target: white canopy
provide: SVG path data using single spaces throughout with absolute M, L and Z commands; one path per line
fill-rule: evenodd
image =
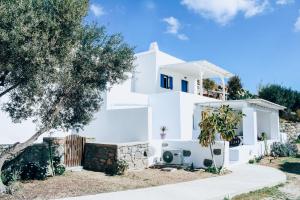
M 214 107 L 218 107 L 222 105 L 228 105 L 234 108 L 241 108 L 253 105 L 269 109 L 276 110 L 284 110 L 286 107 L 279 105 L 263 99 L 247 99 L 243 100 L 236 100 L 220 101 L 204 103 L 198 103 L 197 105 L 203 106 Z
M 201 74 L 203 79 L 204 78 L 229 78 L 233 76 L 233 74 L 205 60 L 201 60 L 199 61 L 195 61 L 179 63 L 176 64 L 162 65 L 161 68 L 179 72 L 180 73 L 192 76 L 198 76 Z

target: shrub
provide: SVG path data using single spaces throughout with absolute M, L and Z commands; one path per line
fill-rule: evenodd
M 20 180 L 21 176 L 20 178 L 20 172 L 21 174 L 20 170 L 11 168 L 11 167 L 8 168 L 2 171 L 1 175 L 1 179 L 4 184 L 6 185 L 10 185 L 15 182 L 19 180 Z
M 55 157 L 54 156 L 53 160 L 54 174 L 57 175 L 63 175 L 66 169 L 64 165 L 62 164 L 61 163 L 61 157 L 57 157 L 59 156 Z
M 105 173 L 109 175 L 123 175 L 128 168 L 129 167 L 128 163 L 124 160 L 118 160 L 115 164 L 111 165 L 110 165 L 106 168 Z
M 248 164 L 254 164 L 255 162 L 255 160 L 254 159 L 250 159 L 248 162 L 250 163 Z
M 221 168 L 212 167 L 208 167 L 208 169 L 207 167 L 205 171 L 213 174 L 219 174 L 219 173 L 222 168 L 220 167 Z
M 274 156 L 284 157 L 291 156 L 296 156 L 298 152 L 298 150 L 296 144 L 289 143 L 285 143 L 275 142 L 271 145 L 271 154 Z
M 45 180 L 47 177 L 48 168 L 47 165 L 45 165 L 38 163 L 33 162 L 31 163 L 26 164 L 22 167 L 21 174 L 21 179 L 24 180 Z
M 54 169 L 55 169 L 55 175 L 63 175 L 66 169 L 64 165 L 62 164 L 58 164 L 60 165 L 56 165 Z
M 300 141 L 300 135 L 298 135 L 297 140 L 296 138 L 295 143 L 298 143 L 299 145 Z

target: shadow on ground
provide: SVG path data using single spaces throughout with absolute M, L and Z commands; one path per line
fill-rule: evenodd
M 283 172 L 291 173 L 295 174 L 300 175 L 300 163 L 298 162 L 286 162 L 280 165 L 280 170 L 285 171 Z

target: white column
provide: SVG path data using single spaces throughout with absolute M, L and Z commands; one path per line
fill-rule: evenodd
M 195 79 L 194 84 L 194 94 L 198 95 L 196 94 L 198 94 L 198 81 L 199 80 Z
M 200 83 L 200 95 L 203 96 L 203 72 L 200 72 L 199 77 L 200 75 L 200 81 L 199 79 Z
M 224 102 L 226 100 L 226 96 L 225 85 L 225 81 L 224 77 L 221 77 L 222 85 L 223 96 L 222 99 Z
M 243 143 L 246 145 L 252 145 L 256 144 L 257 140 L 257 113 L 255 109 L 253 108 L 248 108 L 249 107 L 241 109 L 244 115 L 245 113 L 245 116 L 243 118 Z
M 270 113 L 270 133 L 271 139 L 275 140 L 279 140 L 280 138 L 280 129 L 279 114 L 277 110 L 277 112 L 273 111 L 274 112 Z

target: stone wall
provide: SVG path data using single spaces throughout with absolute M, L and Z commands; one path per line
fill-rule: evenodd
M 8 144 L 0 144 L 0 154 L 6 149 L 10 147 L 12 145 Z
M 4 164 L 3 169 L 6 169 L 12 167 L 21 167 L 29 163 L 38 163 L 42 166 L 47 166 L 49 170 L 48 170 L 51 175 L 52 171 L 51 173 L 50 160 L 50 155 L 53 159 L 55 157 L 59 157 L 61 158 L 60 162 L 63 163 L 64 152 L 63 143 L 63 139 L 61 138 L 44 138 L 44 139 L 43 143 L 37 143 L 30 146 L 26 148 L 26 149 L 9 161 Z M 0 150 L 6 148 L 11 145 L 1 145 Z
M 83 167 L 88 170 L 99 171 L 104 172 L 108 168 L 114 165 L 119 160 L 125 160 L 128 164 L 130 169 L 143 169 L 148 167 L 148 159 L 149 143 L 131 143 L 109 144 L 85 143 L 85 152 L 83 164 Z
M 286 133 L 287 134 L 289 139 L 293 139 L 292 140 L 297 138 L 297 137 L 300 133 L 300 122 L 293 122 L 285 121 L 281 121 L 280 124 L 280 132 Z

